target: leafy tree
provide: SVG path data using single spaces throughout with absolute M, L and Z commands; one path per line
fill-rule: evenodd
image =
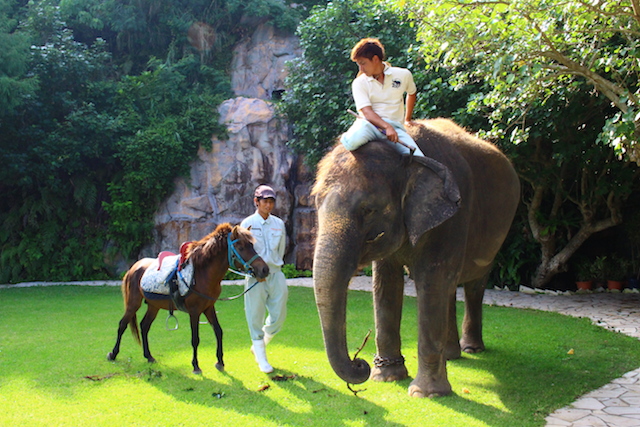
M 150 65 L 150 69 L 139 76 L 127 76 L 119 86 L 117 100 L 120 109 L 119 118 L 128 132 L 116 142 L 116 157 L 122 165 L 122 170 L 109 185 L 110 200 L 103 203 L 110 217 L 109 234 L 126 256 L 133 255 L 151 236 L 153 214 L 161 201 L 173 191 L 174 176 L 186 175 L 189 170 L 189 162 L 194 158 L 201 143 L 210 140 L 212 134 L 224 135 L 225 128 L 218 124 L 217 105 L 229 96 L 230 89 L 208 84 L 190 84 L 187 78 L 190 66 L 197 62 L 192 56 L 172 65 L 164 64 L 154 60 Z
M 470 99 L 467 112 L 472 115 L 484 115 L 490 124 L 481 134 L 498 142 L 513 160 L 524 184 L 523 193 L 530 236 L 540 244 L 541 256 L 532 280 L 533 286 L 544 286 L 556 273 L 566 270 L 569 259 L 587 238 L 597 232 L 621 223 L 622 204 L 637 186 L 637 168 L 620 159 L 621 154 L 632 160 L 638 159 L 636 144 L 638 133 L 638 81 L 640 65 L 637 60 L 638 12 L 631 2 L 602 1 L 597 3 L 578 1 L 560 3 L 541 0 L 517 0 L 501 2 L 486 2 L 446 0 L 427 1 L 415 0 L 401 4 L 410 4 L 420 28 L 419 35 L 427 61 L 457 70 L 449 81 L 454 85 L 484 82 L 485 88 Z
M 593 2 L 574 0 L 560 3 L 546 0 L 512 0 L 497 2 L 445 0 L 402 0 L 401 5 L 412 4 L 415 17 L 420 24 L 420 37 L 424 44 L 427 57 L 441 59 L 446 65 L 473 62 L 474 70 L 468 74 L 480 74 L 494 86 L 493 97 L 509 93 L 532 101 L 544 96 L 549 87 L 563 86 L 577 78 L 590 84 L 594 90 L 592 94 L 606 97 L 616 109 L 616 113 L 609 117 L 600 137 L 603 142 L 627 154 L 633 160 L 640 160 L 636 145 L 640 135 L 639 77 L 640 9 L 635 0 Z
M 27 68 L 30 57 L 29 50 L 29 36 L 17 28 L 17 20 L 14 16 L 16 12 L 16 2 L 11 0 L 0 0 L 0 46 L 4 47 L 0 51 L 0 123 L 3 115 L 10 113 L 29 95 L 36 89 L 37 80 L 26 75 Z

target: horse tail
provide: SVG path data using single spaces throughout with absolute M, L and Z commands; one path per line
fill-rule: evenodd
M 121 289 L 123 297 L 125 312 L 129 310 L 129 307 L 131 295 L 131 287 L 135 285 L 132 281 L 132 271 L 134 270 L 129 270 L 123 278 Z M 134 311 L 129 321 L 129 326 L 133 336 L 135 340 L 138 344 L 142 344 L 141 343 L 140 335 L 137 323 L 137 318 L 136 311 Z

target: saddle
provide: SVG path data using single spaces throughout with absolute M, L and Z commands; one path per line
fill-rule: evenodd
M 184 302 L 186 298 L 191 292 L 191 283 L 188 284 L 189 289 L 184 295 L 180 291 L 180 287 L 178 282 L 179 278 L 179 273 L 182 271 L 186 264 L 187 249 L 191 242 L 184 242 L 181 246 L 179 251 L 180 253 L 174 268 L 170 272 L 164 281 L 170 291 L 168 295 L 144 291 L 145 297 L 152 299 L 171 299 L 176 308 L 181 311 L 186 311 L 186 307 Z M 164 260 L 168 257 L 177 257 L 177 255 L 169 251 L 163 251 L 158 254 L 157 260 L 158 264 L 156 271 L 160 271 Z M 173 308 L 170 308 L 170 313 L 173 314 Z
M 193 242 L 184 242 L 181 246 L 179 252 L 180 256 L 178 264 L 178 271 L 181 271 L 183 266 L 186 261 L 186 252 L 189 245 Z M 176 254 L 172 252 L 168 251 L 163 251 L 158 254 L 157 260 L 158 258 L 158 271 L 161 269 L 164 258 L 171 256 L 176 256 Z

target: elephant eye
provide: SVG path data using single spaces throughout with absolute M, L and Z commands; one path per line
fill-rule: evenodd
M 363 207 L 362 208 L 362 213 L 364 217 L 370 216 L 374 214 L 376 210 L 373 208 L 369 206 L 365 206 Z

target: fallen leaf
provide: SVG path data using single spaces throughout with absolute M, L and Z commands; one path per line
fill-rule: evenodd
M 468 394 L 470 394 L 470 390 L 469 389 L 465 387 L 465 388 L 462 389 L 463 393 Z
M 574 354 L 574 349 L 570 349 L 567 353 L 567 354 L 572 355 Z
M 259 393 L 260 392 L 264 391 L 270 388 L 270 385 L 266 384 L 265 385 L 261 385 L 258 389 Z

